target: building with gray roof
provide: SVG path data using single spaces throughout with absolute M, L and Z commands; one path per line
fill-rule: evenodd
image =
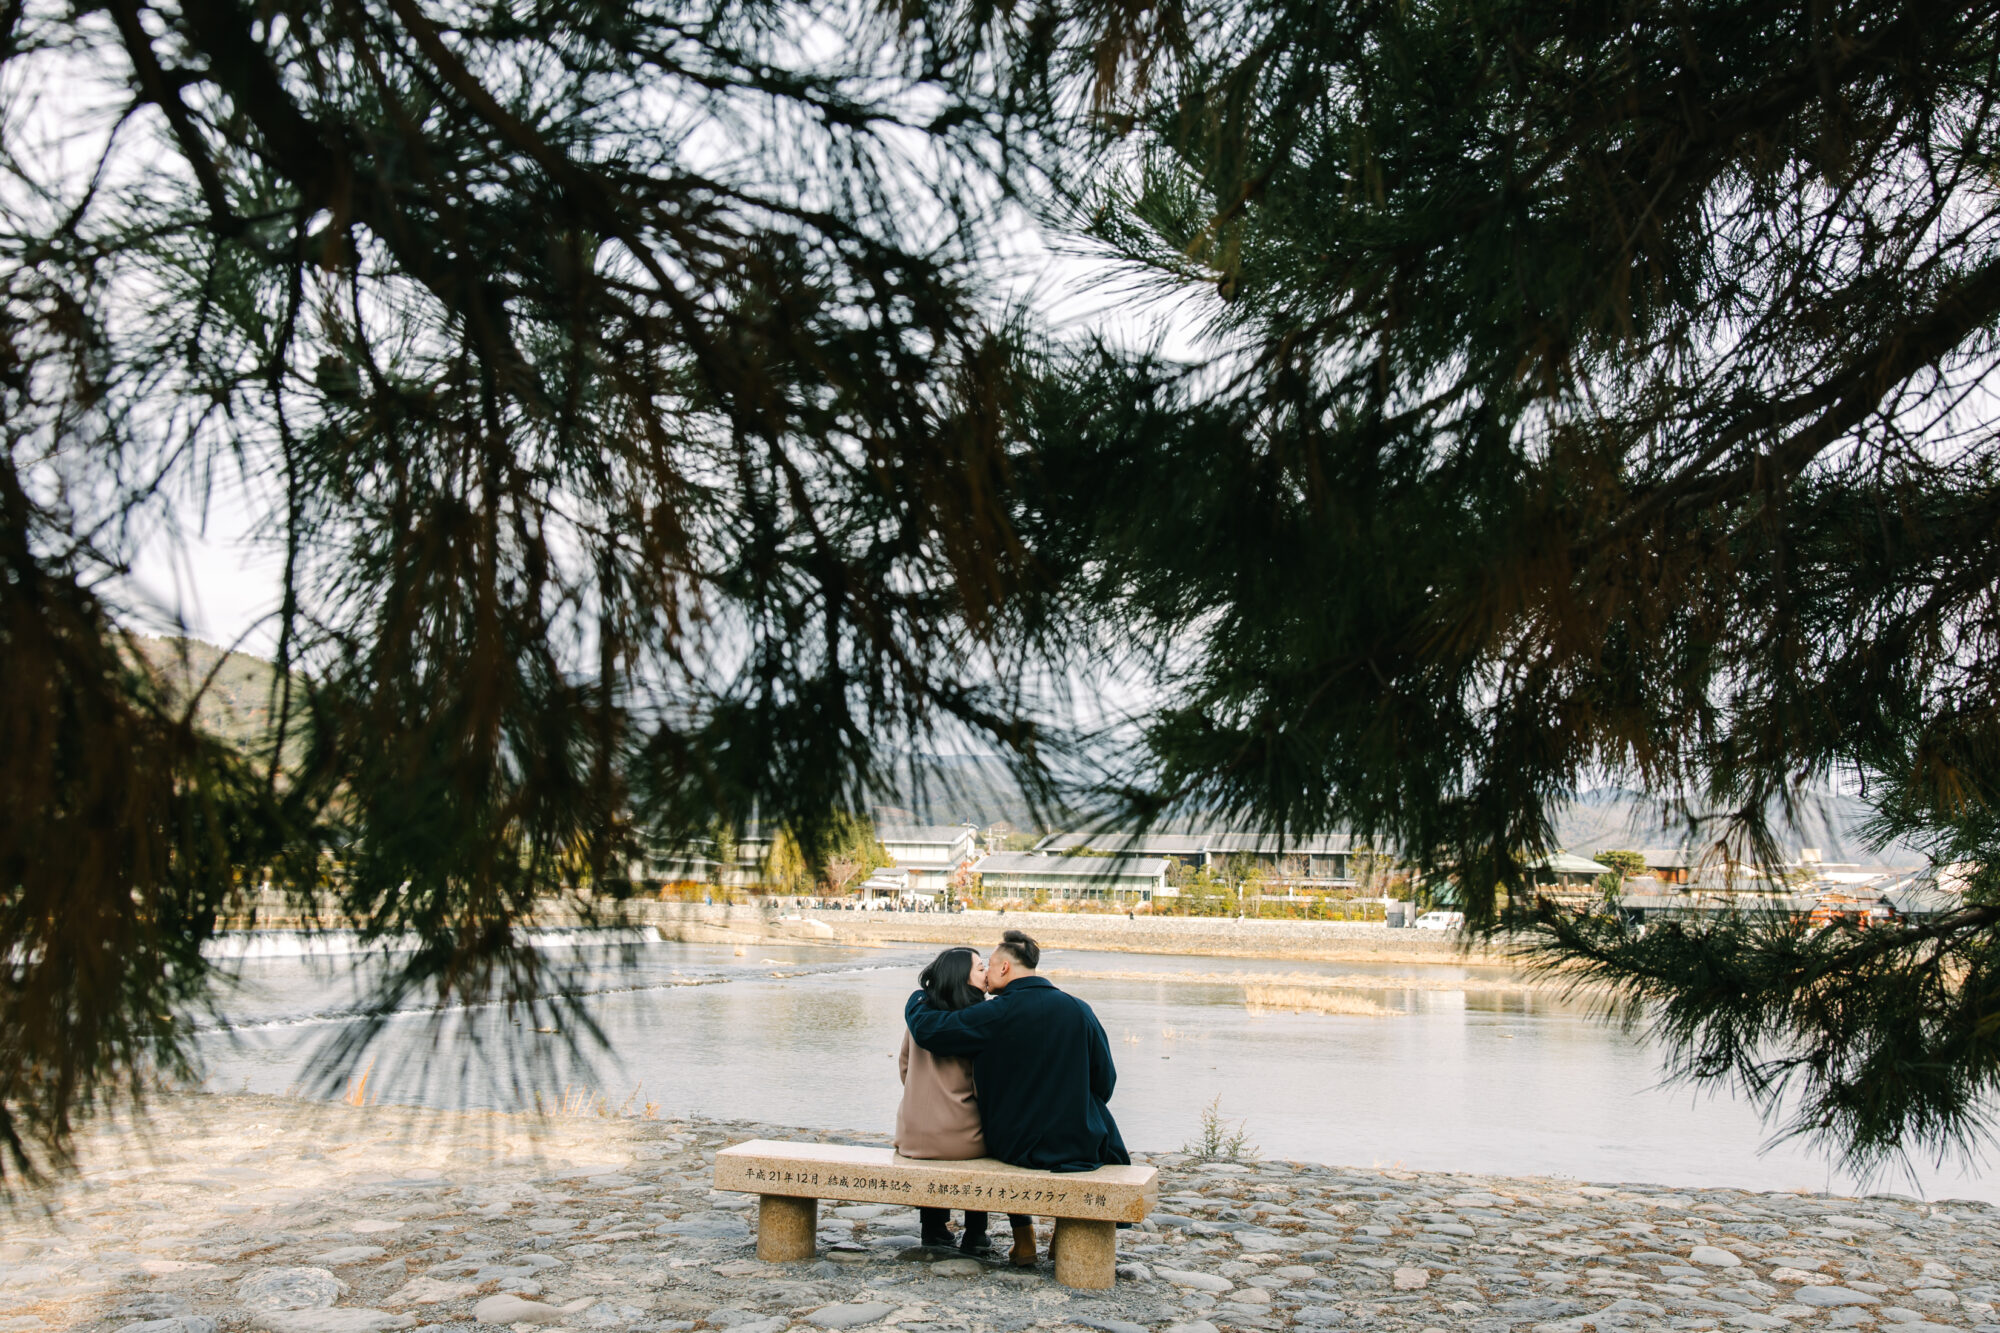
M 973 866 L 986 896 L 1030 898 L 1038 894 L 1067 901 L 1104 900 L 1140 904 L 1178 895 L 1165 882 L 1169 864 L 1165 858 L 1149 857 L 1076 855 L 1048 855 L 1032 853 L 991 853 Z
M 1257 869 L 1276 882 L 1309 887 L 1352 886 L 1352 854 L 1356 850 L 1354 838 L 1346 834 L 1288 838 L 1277 834 L 1226 830 L 1199 830 L 1187 832 L 1150 832 L 1139 834 L 1104 832 L 1068 832 L 1048 835 L 1035 846 L 1036 854 L 1066 854 L 1084 850 L 1096 853 L 1171 859 L 1188 868 L 1220 870 L 1228 860 Z

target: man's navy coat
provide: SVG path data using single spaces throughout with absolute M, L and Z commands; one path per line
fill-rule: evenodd
M 1114 1091 L 1116 1075 L 1106 1034 L 1089 1006 L 1037 976 L 1018 977 L 988 1001 L 955 1011 L 932 1008 L 921 989 L 906 1004 L 906 1021 L 915 1043 L 936 1054 L 971 1056 L 983 1131 L 990 1156 L 1014 1165 L 1057 1171 L 1088 1171 L 1106 1163 L 1129 1164 L 1130 1158 L 1106 1104 Z

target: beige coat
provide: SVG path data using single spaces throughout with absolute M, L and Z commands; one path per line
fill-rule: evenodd
M 904 1090 L 896 1117 L 895 1146 L 903 1157 L 932 1160 L 961 1160 L 986 1156 L 974 1082 L 972 1061 L 966 1056 L 938 1056 L 916 1045 L 905 1030 L 898 1059 Z

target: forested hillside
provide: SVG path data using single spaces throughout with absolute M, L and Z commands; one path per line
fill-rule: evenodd
M 898 765 L 895 792 L 876 805 L 878 820 L 921 823 L 1008 823 L 1025 832 L 1055 825 L 1086 826 L 1087 814 L 1035 811 L 1001 757 L 977 754 L 911 754 Z M 240 745 L 255 745 L 271 724 L 272 664 L 263 659 L 188 638 L 141 639 L 150 662 L 182 691 L 207 684 L 198 710 L 206 727 Z M 1662 827 L 1657 810 L 1638 793 L 1607 787 L 1584 793 L 1562 810 L 1556 822 L 1561 845 L 1582 855 L 1605 849 L 1675 846 L 1680 840 L 1676 831 Z M 1922 863 L 1921 853 L 1898 844 L 1873 852 L 1860 832 L 1869 810 L 1854 796 L 1826 793 L 1789 828 L 1789 848 L 1818 847 L 1825 861 L 1910 867 Z
M 177 637 L 141 638 L 137 641 L 149 664 L 179 697 L 185 698 L 200 690 L 197 714 L 206 729 L 241 746 L 252 747 L 265 738 L 272 723 L 272 685 L 275 673 L 271 662 L 253 655 L 229 651 L 197 639 Z

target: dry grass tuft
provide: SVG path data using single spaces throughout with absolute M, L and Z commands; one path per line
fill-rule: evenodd
M 371 1058 L 366 1068 L 353 1078 L 343 1099 L 347 1105 L 355 1107 L 364 1107 L 371 1104 L 367 1091 L 368 1081 L 376 1062 Z M 379 1093 L 375 1101 L 379 1103 Z
M 537 1114 L 558 1118 L 642 1119 L 651 1120 L 658 1118 L 659 1103 L 641 1099 L 643 1085 L 639 1085 L 623 1102 L 614 1107 L 602 1093 L 590 1088 L 566 1084 L 559 1095 L 549 1096 L 538 1090 L 532 1093 L 533 1110 Z
M 1244 1004 L 1251 1013 L 1311 1013 L 1368 1016 L 1395 1016 L 1404 1012 L 1353 992 L 1293 985 L 1249 985 L 1244 990 Z

